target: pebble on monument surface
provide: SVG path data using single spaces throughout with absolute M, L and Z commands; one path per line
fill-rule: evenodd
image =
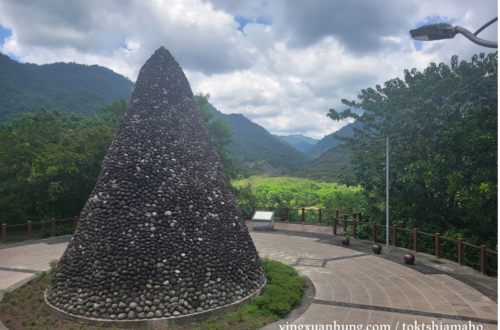
M 79 225 L 57 267 L 47 290 L 47 299 L 50 304 L 69 313 L 86 317 L 118 320 L 164 318 L 196 313 L 233 303 L 256 291 L 266 282 L 263 268 L 237 203 L 226 179 L 221 162 L 211 142 L 210 137 L 187 80 L 180 66 L 165 48 L 161 46 L 141 69 L 127 109 L 103 163 L 102 169 L 93 191 L 81 212 Z

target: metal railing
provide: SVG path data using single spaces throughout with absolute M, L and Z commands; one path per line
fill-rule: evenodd
M 419 231 L 417 228 L 412 229 L 400 228 L 395 225 L 391 226 L 389 235 L 390 245 L 402 247 L 424 253 L 433 254 L 439 258 L 444 258 L 479 270 L 482 274 L 498 277 L 498 252 L 486 248 L 486 245 L 479 246 L 464 242 L 462 238 L 455 239 L 444 237 L 439 233 L 432 234 Z M 303 224 L 312 223 L 332 226 L 333 235 L 337 235 L 337 230 L 339 226 L 343 228 L 344 233 L 348 232 L 351 237 L 375 242 L 380 241 L 385 242 L 386 238 L 386 226 L 372 222 L 363 222 L 361 212 L 342 212 L 338 210 L 330 210 L 299 208 L 292 208 L 258 207 L 255 206 L 251 207 L 241 207 L 241 209 L 251 209 L 253 214 L 256 209 L 274 211 L 272 210 L 284 209 L 284 222 L 299 222 Z M 302 212 L 297 216 L 292 218 L 300 221 L 290 219 L 290 210 L 297 210 Z M 317 215 L 312 217 L 305 215 L 307 211 L 315 211 Z M 282 221 L 283 217 L 275 213 L 274 221 Z M 334 212 L 333 216 L 321 217 L 329 212 Z M 339 213 L 343 213 L 343 217 L 339 218 Z M 328 224 L 325 224 L 325 218 L 328 219 Z M 383 237 L 383 241 L 376 238 Z M 249 216 L 244 219 L 250 219 L 252 216 Z M 347 218 L 352 215 L 352 219 Z
M 12 225 L 2 224 L 2 244 L 20 242 L 27 240 L 38 239 L 71 234 L 75 231 L 78 225 L 78 217 L 76 216 L 72 218 L 58 219 L 53 218 L 48 221 L 33 222 L 29 221 L 23 224 L 18 224 Z M 61 224 L 61 222 L 68 222 L 72 220 L 72 224 Z M 8 232 L 10 236 L 6 236 Z

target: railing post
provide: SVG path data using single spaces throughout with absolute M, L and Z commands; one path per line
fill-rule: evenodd
M 56 236 L 55 223 L 55 218 L 51 218 L 52 228 L 51 232 L 51 236 L 54 237 Z
M 354 217 L 353 222 L 352 228 L 353 236 L 352 236 L 355 240 L 356 238 L 356 220 Z
M 305 222 L 304 216 L 305 210 L 303 206 L 302 211 L 302 224 L 306 223 Z
M 337 234 L 337 225 L 338 219 L 339 218 L 335 217 L 333 219 L 333 235 L 336 236 Z
M 376 240 L 376 223 L 374 220 L 372 223 L 372 240 L 375 244 Z
M 31 221 L 29 221 L 27 222 L 28 226 L 28 240 L 31 240 L 32 238 L 32 230 Z
M 487 275 L 486 266 L 486 253 L 485 248 L 486 250 L 486 245 L 481 245 L 480 248 L 481 268 L 481 272 L 483 275 Z
M 285 222 L 288 222 L 288 207 L 285 207 Z
M 321 225 L 321 209 L 319 209 L 319 212 L 318 225 Z
M 440 233 L 436 233 L 435 236 L 435 256 L 439 258 L 440 256 L 440 245 L 439 241 Z
M 458 261 L 459 265 L 463 266 L 463 249 L 462 238 L 458 238 Z
M 417 252 L 418 248 L 418 229 L 416 228 L 414 228 L 413 233 L 413 243 L 414 251 Z
M 255 211 L 256 207 L 257 206 L 253 205 L 253 214 L 255 214 Z
M 343 223 L 343 227 L 344 233 L 347 229 L 347 214 L 344 214 Z
M 269 206 L 268 210 L 269 208 L 269 211 L 272 211 L 272 206 Z
M 78 216 L 74 216 L 74 231 L 76 231 L 78 224 Z
M 394 247 L 397 247 L 397 225 L 393 225 L 393 243 Z
M 5 244 L 7 243 L 7 236 L 6 238 L 7 232 L 7 226 L 4 222 L 4 224 L 2 224 L 2 243 Z
M 362 218 L 361 211 L 358 211 L 359 219 L 360 222 L 362 222 Z
M 335 217 L 337 217 L 338 219 L 339 215 L 339 210 L 337 210 L 339 209 L 335 210 Z

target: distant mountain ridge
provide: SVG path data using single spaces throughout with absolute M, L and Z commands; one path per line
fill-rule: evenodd
M 98 114 L 103 112 L 93 106 L 110 103 L 120 96 L 129 100 L 134 86 L 133 82 L 107 68 L 95 65 L 91 66 L 73 63 L 57 63 L 40 65 L 25 63 L 19 63 L 0 53 L 0 123 L 7 123 L 12 121 L 18 113 L 32 112 L 41 106 L 51 109 L 53 108 L 70 113 L 80 113 L 86 116 Z
M 310 162 L 311 158 L 301 151 L 293 147 L 288 143 L 277 138 L 272 135 L 264 128 L 250 120 L 241 114 L 223 114 L 212 106 L 214 117 L 223 116 L 228 122 L 230 127 L 235 131 L 234 141 L 228 148 L 234 152 L 232 156 L 242 167 L 248 170 L 250 166 L 244 164 L 258 162 L 263 160 L 270 166 L 266 167 L 280 172 L 295 171 L 299 169 Z M 262 168 L 266 169 L 265 164 Z
M 335 134 L 346 137 L 353 137 L 354 133 L 352 129 L 352 126 L 359 128 L 363 127 L 362 123 L 356 121 L 343 127 L 339 130 L 331 134 L 327 135 L 322 139 L 318 141 L 315 145 L 305 152 L 309 157 L 314 158 L 318 157 L 322 153 L 332 147 L 339 145 L 341 141 L 334 139 L 332 135 Z
M 303 135 L 299 134 L 293 134 L 288 136 L 272 135 L 275 137 L 282 140 L 287 142 L 294 147 L 304 152 L 308 150 L 318 142 L 319 140 L 307 137 Z

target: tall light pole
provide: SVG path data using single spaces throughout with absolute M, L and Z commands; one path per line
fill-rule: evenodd
M 488 22 L 475 32 L 474 34 L 464 28 L 457 26 L 453 28 L 450 24 L 444 23 L 435 24 L 423 26 L 413 30 L 409 31 L 413 39 L 421 41 L 430 41 L 448 39 L 454 38 L 456 34 L 461 34 L 463 35 L 474 43 L 485 47 L 494 48 L 498 48 L 498 42 L 489 41 L 476 37 L 480 32 L 493 23 L 498 20 L 498 16 Z
M 385 252 L 390 252 L 389 245 L 389 139 L 387 136 L 386 141 L 386 248 Z M 376 136 L 373 135 L 369 137 L 374 140 L 380 140 L 380 138 Z
M 387 136 L 386 143 L 386 252 L 390 252 L 389 245 L 389 139 Z

